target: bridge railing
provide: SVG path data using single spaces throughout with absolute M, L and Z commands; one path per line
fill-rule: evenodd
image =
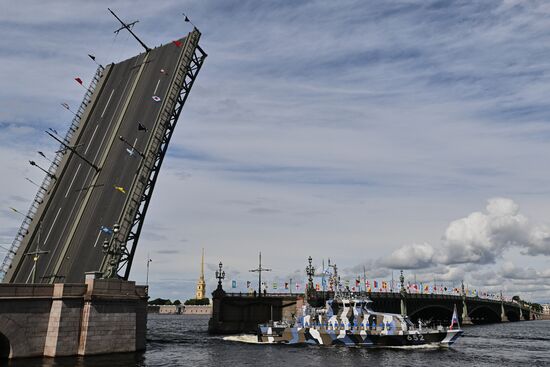
M 462 294 L 459 290 L 458 292 L 451 289 L 447 291 L 427 292 L 406 292 L 407 297 L 414 298 L 432 297 L 435 298 L 462 298 Z M 395 288 L 393 289 L 365 291 L 352 291 L 348 292 L 350 297 L 356 297 L 369 296 L 378 298 L 382 297 L 382 298 L 386 297 L 390 298 L 395 297 L 400 297 L 400 292 Z M 466 300 L 481 300 L 483 301 L 513 303 L 513 301 L 509 298 L 498 295 L 494 294 L 485 294 L 485 292 L 478 292 L 477 294 L 473 293 L 466 294 Z M 262 293 L 262 296 L 271 297 L 286 297 L 299 295 L 303 296 L 304 292 L 272 292 Z M 227 292 L 225 296 L 232 297 L 257 297 L 251 289 L 243 292 Z M 322 293 L 322 291 L 318 291 L 317 292 Z
M 302 293 L 263 293 L 262 292 L 261 297 L 289 297 L 304 296 L 304 294 Z M 258 293 L 254 294 L 253 292 L 248 292 L 244 293 L 240 292 L 232 292 L 230 293 L 225 293 L 225 296 L 230 297 L 249 297 L 251 298 L 258 297 Z
M 81 118 L 88 104 L 90 103 L 92 94 L 95 89 L 104 69 L 103 66 L 99 65 L 94 75 L 79 107 L 75 113 L 68 130 L 63 139 L 64 144 L 60 144 L 60 147 L 52 160 L 45 176 L 35 196 L 27 213 L 24 217 L 23 221 L 4 259 L 0 271 L 0 282 L 3 280 L 24 238 L 29 232 L 29 228 L 38 210 L 39 206 L 43 203 L 45 196 L 49 193 L 49 189 L 53 180 L 57 179 L 55 174 L 63 157 L 66 152 L 65 145 L 70 145 L 72 139 L 80 124 Z

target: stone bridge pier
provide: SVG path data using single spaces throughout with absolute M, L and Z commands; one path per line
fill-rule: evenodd
M 95 279 L 95 274 L 87 275 L 86 284 L 0 284 L 0 358 L 85 355 L 118 352 L 131 352 L 145 348 L 147 292 L 144 286 L 136 286 L 134 282 L 111 279 Z

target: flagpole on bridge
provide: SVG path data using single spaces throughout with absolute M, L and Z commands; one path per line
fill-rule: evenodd
M 254 269 L 248 271 L 251 272 L 258 272 L 258 277 L 259 275 L 258 282 L 258 296 L 261 297 L 261 275 L 262 271 L 270 271 L 273 269 L 263 268 L 262 269 L 261 256 L 261 252 L 259 252 L 259 264 L 258 268 Z

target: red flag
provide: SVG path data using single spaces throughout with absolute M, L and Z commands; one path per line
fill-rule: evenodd
M 181 47 L 183 45 L 181 41 L 177 40 L 173 41 L 173 42 L 177 47 Z
M 74 80 L 80 84 L 83 85 L 83 82 L 81 78 L 77 77 L 74 79 Z

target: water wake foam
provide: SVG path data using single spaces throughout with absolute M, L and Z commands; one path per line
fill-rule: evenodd
M 380 346 L 376 348 L 395 349 L 436 349 L 447 348 L 448 346 L 437 344 L 439 343 L 435 343 L 431 344 L 416 345 L 398 346 Z
M 270 343 L 265 343 L 259 342 L 256 335 L 244 334 L 243 335 L 227 336 L 222 339 L 228 341 L 244 343 L 253 344 L 272 344 Z M 403 346 L 376 346 L 373 348 L 388 349 L 437 349 L 443 347 L 435 342 L 434 344 L 415 345 Z M 353 347 L 359 348 L 362 346 L 356 345 L 355 345 L 349 347 Z M 342 347 L 340 346 L 334 346 L 337 347 Z
M 239 342 L 243 343 L 256 344 L 265 344 L 263 343 L 258 342 L 258 338 L 256 335 L 244 334 L 245 335 L 228 336 L 224 337 L 223 340 L 228 341 Z

